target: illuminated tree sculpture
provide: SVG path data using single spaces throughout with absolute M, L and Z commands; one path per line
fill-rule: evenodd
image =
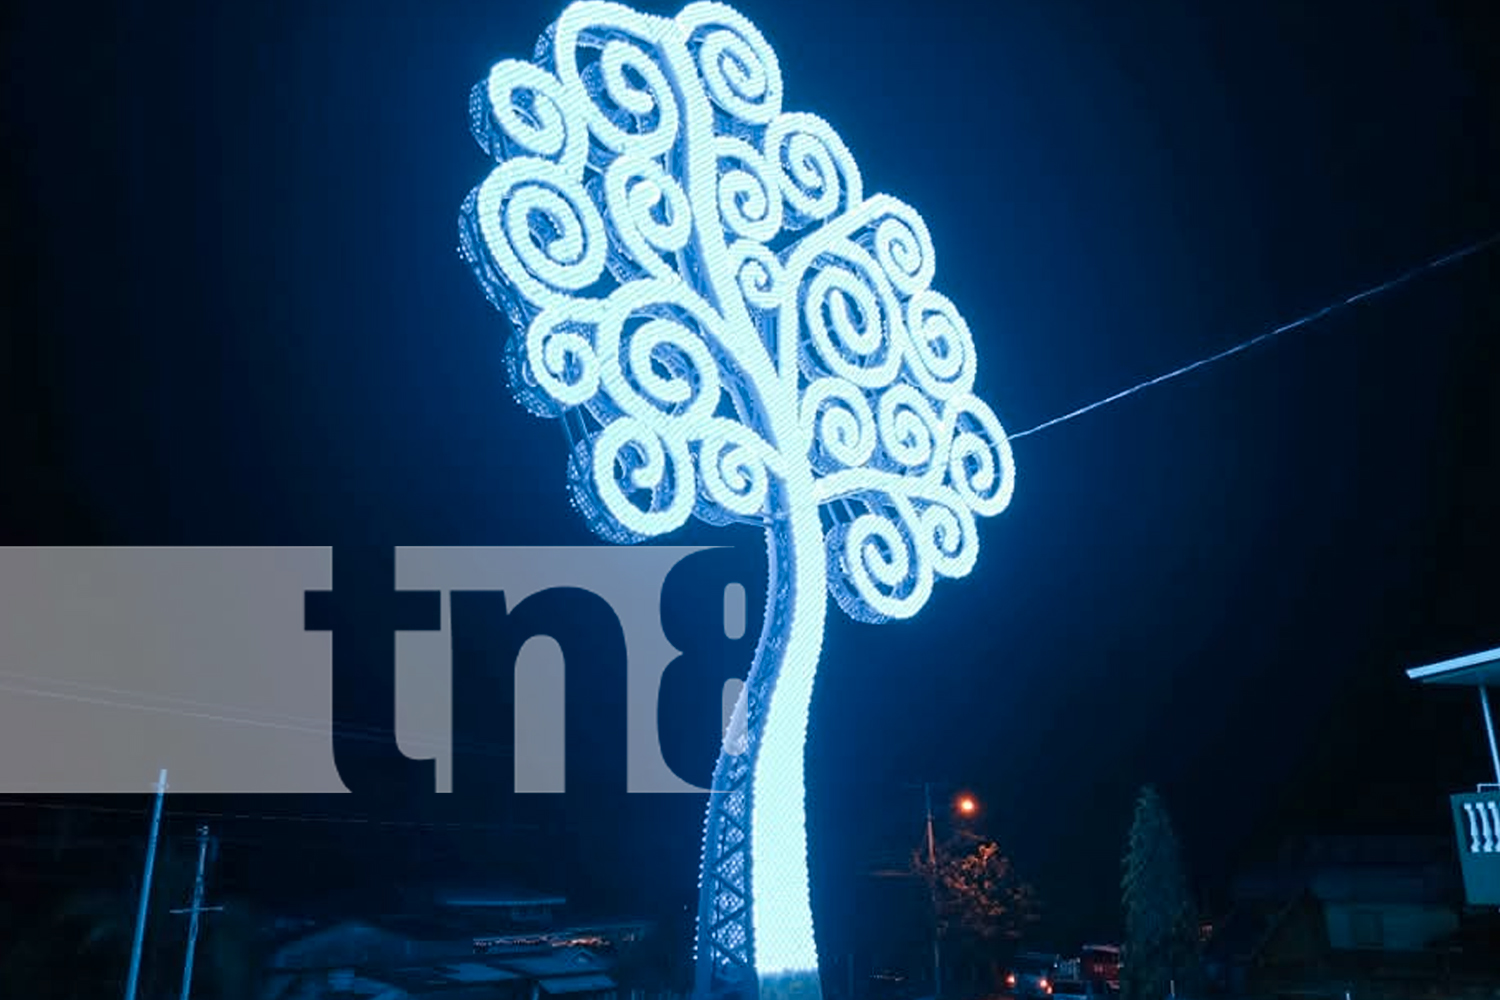
M 561 418 L 572 449 L 569 474 L 574 501 L 598 535 L 619 544 L 665 535 L 696 517 L 716 525 L 744 521 L 765 527 L 770 557 L 769 598 L 759 646 L 716 767 L 706 822 L 697 952 L 699 994 L 817 994 L 817 961 L 808 891 L 803 779 L 808 714 L 830 592 L 849 616 L 872 623 L 912 616 L 925 604 L 935 578 L 967 575 L 978 550 L 975 515 L 995 515 L 1009 503 L 1015 474 L 1007 438 L 990 408 L 972 394 L 976 365 L 971 334 L 951 302 L 930 288 L 935 264 L 928 229 L 914 210 L 887 195 L 865 196 L 857 164 L 831 127 L 813 115 L 782 111 L 782 73 L 758 29 L 727 6 L 693 2 L 670 20 L 602 1 L 570 4 L 538 43 L 534 62 L 502 60 L 473 91 L 473 134 L 498 164 L 464 203 L 461 248 L 491 300 L 514 324 L 507 365 L 520 402 L 537 415 Z

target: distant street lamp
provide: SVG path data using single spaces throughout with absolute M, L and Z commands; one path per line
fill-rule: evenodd
M 926 844 L 932 889 L 931 889 L 934 923 L 933 952 L 933 986 L 934 1000 L 940 1000 L 942 993 L 941 930 L 941 913 L 938 892 L 939 875 L 937 865 L 935 835 L 930 783 L 924 783 L 924 793 L 926 801 Z M 954 810 L 963 817 L 970 818 L 979 812 L 979 801 L 970 793 L 962 793 L 953 800 Z

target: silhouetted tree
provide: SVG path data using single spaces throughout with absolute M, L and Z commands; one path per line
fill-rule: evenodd
M 1124 873 L 1122 883 L 1125 932 L 1125 950 L 1122 984 L 1123 1000 L 1161 1000 L 1169 995 L 1175 982 L 1178 991 L 1193 989 L 1197 982 L 1198 954 L 1195 910 L 1177 836 L 1165 807 L 1155 788 L 1148 785 L 1139 794 L 1124 860 Z
M 54 906 L 35 911 L 0 948 L 0 997 L 69 1000 L 116 994 L 125 981 L 134 931 L 139 889 L 139 854 L 129 852 L 131 876 L 97 889 L 76 890 L 61 897 Z M 156 858 L 138 994 L 145 1000 L 178 996 L 188 925 L 187 916 L 169 912 L 188 904 L 196 869 L 196 849 L 165 841 Z M 196 955 L 193 996 L 218 1000 L 253 1000 L 260 964 L 256 925 L 250 910 L 238 901 L 212 900 L 226 909 L 203 916 Z M 69 863 L 69 851 L 59 853 L 63 864 Z

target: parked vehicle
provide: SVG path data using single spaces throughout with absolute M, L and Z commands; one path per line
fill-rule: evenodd
M 916 995 L 917 991 L 905 973 L 898 970 L 882 970 L 872 974 L 868 979 L 866 995 L 869 1000 L 908 1000 Z
M 1052 983 L 1051 1000 L 1111 1000 L 1116 995 L 1105 982 L 1076 979 L 1058 979 Z
M 1021 1000 L 1046 1000 L 1051 997 L 1059 956 L 1035 953 L 1021 953 L 1014 958 L 1006 972 L 1005 987 L 1007 994 Z
M 1080 960 L 1080 979 L 1108 982 L 1118 989 L 1122 959 L 1122 950 L 1118 945 L 1096 944 L 1090 944 L 1082 946 Z

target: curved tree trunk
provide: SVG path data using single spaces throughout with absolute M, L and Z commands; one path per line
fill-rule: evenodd
M 771 505 L 773 520 L 767 531 L 769 573 L 765 620 L 756 656 L 719 756 L 708 808 L 700 891 L 696 992 L 701 997 L 726 995 L 817 999 L 821 994 L 809 894 L 804 792 L 804 763 L 808 716 L 827 610 L 826 561 L 810 468 L 790 469 Z

